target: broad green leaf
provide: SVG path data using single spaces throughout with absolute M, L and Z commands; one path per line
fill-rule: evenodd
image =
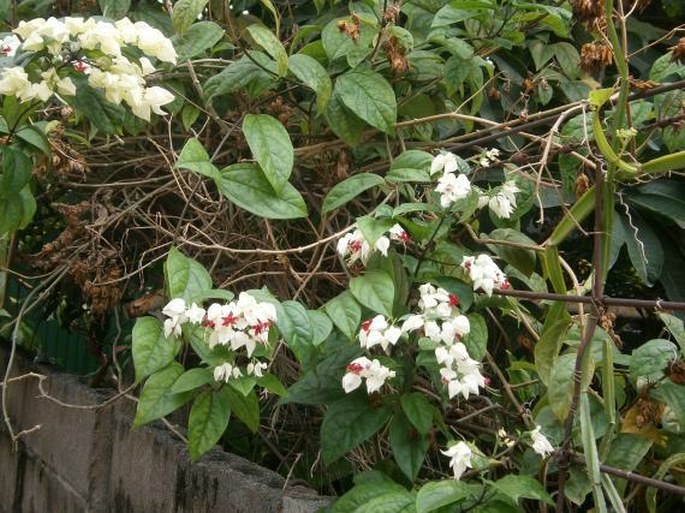
M 287 390 L 278 378 L 274 375 L 266 372 L 263 376 L 257 379 L 257 384 L 272 393 L 281 397 L 285 396 L 287 394 Z
M 240 420 L 254 433 L 259 429 L 260 413 L 259 401 L 253 389 L 249 394 L 244 395 L 228 385 L 222 388 L 231 412 Z
M 654 339 L 645 343 L 633 351 L 630 360 L 629 372 L 632 380 L 636 383 L 640 377 L 646 379 L 651 383 L 655 383 L 664 376 L 664 371 L 669 363 L 678 358 L 678 348 L 673 342 L 662 339 Z
M 221 170 L 221 178 L 216 181 L 218 189 L 233 203 L 258 216 L 271 219 L 293 219 L 307 216 L 307 209 L 301 194 L 290 184 L 286 182 L 280 194 L 275 192 L 261 169 L 253 164 L 240 163 L 229 166 Z
M 37 208 L 36 201 L 28 184 L 17 194 L 14 194 L 4 199 L 0 198 L 0 234 L 7 233 L 14 230 L 24 228 L 32 220 Z
M 21 129 L 16 132 L 16 137 L 30 145 L 34 148 L 40 150 L 44 155 L 48 156 L 51 154 L 51 150 L 49 142 L 44 130 L 35 125 L 30 125 Z
M 260 0 L 260 3 L 270 12 L 274 19 L 275 26 L 275 30 L 276 34 L 280 34 L 280 18 L 279 14 L 271 0 Z
M 133 424 L 134 429 L 170 413 L 179 408 L 189 400 L 192 396 L 190 392 L 175 394 L 171 392 L 171 388 L 176 380 L 183 374 L 184 370 L 183 366 L 177 362 L 173 362 L 166 367 L 149 376 L 142 389 L 138 403 L 135 418 Z
M 171 393 L 179 393 L 193 390 L 210 383 L 214 382 L 213 372 L 209 368 L 204 367 L 200 368 L 194 368 L 185 372 L 176 380 L 171 389 Z
M 676 431 L 679 432 L 685 427 L 685 386 L 669 380 L 661 383 L 651 394 L 654 399 L 662 401 L 670 408 L 675 419 Z
M 276 62 L 279 76 L 284 77 L 288 71 L 288 56 L 286 51 L 279 39 L 269 29 L 262 25 L 258 24 L 252 24 L 247 26 L 247 30 L 254 41 L 270 55 Z
M 257 377 L 250 375 L 245 375 L 235 379 L 231 379 L 228 381 L 228 385 L 235 390 L 241 393 L 245 397 L 249 395 L 253 390 L 257 382 Z
M 334 90 L 344 105 L 359 117 L 370 125 L 386 133 L 393 133 L 397 115 L 397 103 L 393 89 L 383 76 L 376 72 L 366 69 L 357 69 L 349 71 L 338 77 L 335 83 Z
M 532 499 L 553 505 L 554 503 L 551 497 L 540 482 L 532 477 L 525 475 L 518 475 L 510 474 L 492 484 L 494 488 L 501 492 L 515 504 L 522 498 Z
M 211 163 L 208 155 L 203 145 L 195 138 L 190 138 L 184 146 L 175 165 L 179 169 L 186 169 L 211 178 L 217 178 L 221 176 L 218 169 Z
M 187 104 L 182 108 L 181 113 L 181 119 L 184 129 L 188 132 L 192 126 L 197 120 L 200 114 L 200 110 L 196 107 L 190 104 Z
M 384 179 L 380 176 L 372 173 L 360 173 L 350 177 L 335 185 L 326 196 L 323 202 L 322 209 L 322 213 L 327 213 L 340 207 L 350 201 L 363 192 L 367 190 L 385 183 Z
M 605 463 L 610 466 L 630 471 L 634 471 L 652 446 L 653 440 L 647 437 L 631 433 L 618 433 L 612 441 L 610 450 Z
M 349 63 L 350 67 L 354 67 L 361 62 L 372 50 L 372 43 L 375 35 L 375 30 L 365 24 L 361 24 L 359 28 L 359 38 L 355 41 L 346 33 L 339 28 L 341 23 L 354 24 L 354 20 L 350 17 L 331 20 L 324 28 L 321 35 L 321 40 L 325 51 L 330 62 L 332 62 L 339 58 L 345 57 Z
M 312 343 L 317 346 L 323 343 L 328 337 L 333 329 L 333 325 L 331 320 L 325 312 L 317 310 L 308 310 L 307 314 L 312 327 L 313 336 Z
M 643 220 L 637 212 L 633 211 L 629 219 L 625 216 L 621 214 L 621 219 L 623 223 L 626 237 L 626 244 L 631 262 L 637 273 L 643 282 L 650 286 L 656 282 L 661 275 L 664 259 L 662 246 L 657 235 L 650 225 Z
M 487 247 L 506 262 L 515 267 L 527 276 L 531 275 L 535 269 L 536 263 L 536 253 L 532 250 L 504 245 L 492 244 L 488 244 Z M 519 231 L 509 228 L 499 228 L 494 230 L 488 235 L 481 234 L 481 238 L 488 239 L 501 240 L 533 246 L 537 245 L 534 241 Z
M 109 134 L 118 133 L 124 117 L 124 108 L 107 101 L 102 91 L 89 86 L 85 77 L 71 77 L 77 88 L 76 96 L 68 97 L 78 111 L 82 113 L 97 129 Z
M 424 393 L 417 392 L 401 395 L 401 406 L 403 411 L 407 418 L 420 434 L 428 434 L 433 425 L 433 419 L 436 410 L 429 402 Z
M 685 326 L 683 320 L 680 319 L 672 315 L 661 312 L 658 315 L 668 330 L 680 346 L 681 352 L 685 352 Z
M 332 94 L 332 83 L 327 71 L 316 59 L 304 54 L 296 54 L 289 57 L 289 69 L 296 77 L 308 87 L 315 91 L 317 98 L 316 103 L 318 114 L 324 113 Z
M 428 513 L 458 502 L 470 496 L 471 492 L 469 485 L 460 481 L 452 480 L 444 480 L 442 481 L 431 481 L 422 486 L 417 495 L 416 502 L 417 513 Z
M 357 218 L 357 225 L 364 238 L 368 243 L 370 247 L 375 247 L 376 244 L 379 238 L 387 233 L 390 228 L 395 224 L 391 219 L 379 219 L 368 215 Z M 367 264 L 367 269 L 371 270 L 373 268 L 371 260 Z M 389 270 L 388 274 L 393 275 Z
M 361 322 L 362 310 L 359 303 L 350 291 L 345 291 L 329 301 L 324 307 L 326 313 L 338 329 L 349 339 L 356 339 L 358 328 Z
M 434 157 L 430 153 L 419 150 L 407 150 L 394 159 L 386 178 L 390 182 L 394 182 L 398 183 L 405 182 L 409 182 L 426 183 L 431 181 L 429 173 L 431 163 Z
M 549 405 L 557 419 L 562 422 L 565 420 L 568 415 L 572 399 L 573 391 L 573 379 L 576 357 L 576 353 L 567 353 L 559 356 L 553 364 L 549 378 L 548 389 Z
M 172 247 L 168 255 L 164 265 L 164 269 L 166 281 L 167 294 L 171 299 L 180 298 L 184 299 L 189 306 L 192 301 L 196 300 L 212 287 L 212 282 L 211 277 L 205 268 L 200 264 L 194 260 L 185 256 L 177 248 Z
M 413 501 L 411 494 L 402 486 L 388 480 L 376 480 L 372 482 L 363 482 L 355 486 L 336 501 L 332 508 L 332 513 L 355 513 L 370 512 L 379 513 L 383 512 L 392 513 L 399 513 L 405 509 L 399 509 L 395 501 L 406 499 Z M 370 507 L 371 501 L 380 501 L 381 505 L 376 505 L 373 510 Z M 388 509 L 378 509 L 386 505 Z
M 179 58 L 180 62 L 199 56 L 216 45 L 224 37 L 224 30 L 217 23 L 210 21 L 203 21 L 192 24 L 182 36 L 176 36 L 172 39 Z
M 380 313 L 388 317 L 392 316 L 392 309 L 394 301 L 395 286 L 391 277 L 383 271 L 367 271 L 365 275 L 356 277 L 351 280 L 349 287 L 351 292 L 360 303 L 374 312 Z
M 580 56 L 576 49 L 572 44 L 565 42 L 559 42 L 552 45 L 553 52 L 562 70 L 568 77 L 573 78 L 578 76 Z
M 321 426 L 321 447 L 324 464 L 330 464 L 369 438 L 383 427 L 390 417 L 391 413 L 388 407 L 384 406 L 373 407 L 369 403 L 369 399 L 365 392 L 358 392 L 350 395 L 329 405 Z
M 402 471 L 411 481 L 415 480 L 423 464 L 430 441 L 429 437 L 425 434 L 419 433 L 417 429 L 412 425 L 404 414 L 400 413 L 396 413 L 391 421 L 389 431 L 389 439 L 394 459 L 398 466 Z
M 220 73 L 209 78 L 203 87 L 208 99 L 238 91 L 243 91 L 253 98 L 258 96 L 275 85 L 272 75 L 267 71 L 274 67 L 275 73 L 275 66 L 268 56 L 259 52 L 249 52 L 256 63 L 244 56 L 237 61 L 231 63 Z
M 487 352 L 488 332 L 487 325 L 484 318 L 478 313 L 468 314 L 468 318 L 470 323 L 470 332 L 464 338 L 463 342 L 467 349 L 470 356 L 477 361 L 481 361 Z
M 121 18 L 126 15 L 131 5 L 131 0 L 98 0 L 98 4 L 101 10 L 103 15 L 107 18 L 116 20 Z
M 363 121 L 342 103 L 341 99 L 334 92 L 328 104 L 324 114 L 328 124 L 335 134 L 346 143 L 351 146 L 356 146 L 360 139 L 364 125 Z
M 281 193 L 286 185 L 292 171 L 294 159 L 293 147 L 287 131 L 281 123 L 271 116 L 262 114 L 247 114 L 244 119 L 242 129 L 253 155 L 273 189 L 277 194 Z
M 231 412 L 229 399 L 225 391 L 228 387 L 223 387 L 218 390 L 207 390 L 196 397 L 190 411 L 188 423 L 188 446 L 192 462 L 196 460 L 206 452 L 213 447 L 223 434 L 228 424 Z
M 180 350 L 181 344 L 177 339 L 164 337 L 162 323 L 157 319 L 150 316 L 138 318 L 132 330 L 132 352 L 137 382 L 165 367 L 172 362 Z
M 32 168 L 32 161 L 23 151 L 13 146 L 1 146 L 0 150 L 2 154 L 2 176 L 0 180 L 0 199 L 9 199 L 17 195 L 20 191 L 26 187 L 30 180 Z
M 549 384 L 550 376 L 552 367 L 561 347 L 562 338 L 568 330 L 571 324 L 571 319 L 566 310 L 566 304 L 563 302 L 556 302 L 551 306 L 546 318 L 540 339 L 535 346 L 534 351 L 535 366 L 542 381 L 545 385 Z
M 293 301 L 286 301 L 282 303 L 276 323 L 279 330 L 290 348 L 296 356 L 298 360 L 301 364 L 308 359 L 308 354 L 313 345 L 314 331 L 307 311 L 299 302 Z
M 173 4 L 172 20 L 173 26 L 176 32 L 181 35 L 185 33 L 202 12 L 209 0 L 178 0 Z

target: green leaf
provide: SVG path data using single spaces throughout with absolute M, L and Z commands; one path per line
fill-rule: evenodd
M 183 373 L 174 383 L 171 389 L 171 393 L 178 393 L 190 391 L 210 383 L 214 382 L 213 372 L 208 368 L 205 367 L 201 368 L 193 368 Z
M 194 401 L 189 415 L 188 426 L 188 446 L 191 458 L 193 462 L 214 446 L 220 438 L 228 425 L 231 412 L 229 399 L 225 391 L 228 387 L 223 387 L 218 390 L 208 390 L 197 396 Z
M 27 185 L 17 194 L 11 195 L 4 199 L 0 199 L 0 235 L 19 229 L 26 227 L 33 218 L 36 210 L 36 202 L 29 185 Z
M 228 385 L 222 388 L 231 412 L 240 420 L 255 434 L 259 427 L 260 415 L 259 401 L 253 389 L 249 394 L 244 395 Z
M 468 484 L 459 481 L 451 480 L 446 480 L 442 481 L 435 481 L 429 482 L 422 486 L 417 495 L 416 503 L 417 513 L 428 513 L 463 500 L 471 495 L 471 491 Z
M 427 435 L 419 433 L 417 429 L 412 425 L 404 414 L 400 413 L 396 413 L 390 424 L 389 433 L 389 439 L 394 459 L 398 466 L 402 471 L 411 481 L 415 480 L 423 464 L 430 441 Z
M 368 243 L 370 247 L 374 247 L 380 237 L 384 235 L 395 223 L 390 219 L 379 219 L 368 215 L 366 216 L 357 217 L 357 225 L 364 238 Z M 367 264 L 367 268 L 370 270 L 373 268 L 371 258 Z M 387 271 L 389 275 L 393 274 L 389 271 Z
M 246 375 L 235 379 L 231 379 L 228 381 L 228 385 L 235 390 L 239 392 L 244 396 L 248 396 L 252 392 L 254 388 L 257 383 L 257 377 L 250 375 Z
M 202 296 L 207 291 L 212 288 L 212 281 L 210 276 L 206 269 L 200 264 L 194 260 L 185 256 L 177 248 L 172 247 L 168 255 L 164 265 L 164 269 L 166 281 L 167 294 L 171 299 L 180 298 L 184 299 L 188 304 Z
M 623 223 L 626 237 L 626 243 L 630 260 L 638 275 L 644 283 L 650 286 L 654 284 L 659 278 L 661 274 L 664 260 L 662 247 L 658 237 L 650 225 L 645 222 L 634 210 L 629 219 L 625 216 L 621 214 L 621 219 Z
M 216 45 L 224 37 L 224 30 L 217 23 L 210 21 L 203 21 L 192 24 L 182 36 L 176 36 L 172 39 L 179 58 L 179 62 L 191 59 L 204 53 Z
M 552 45 L 554 54 L 562 70 L 568 77 L 573 78 L 577 76 L 579 72 L 580 55 L 576 49 L 572 44 L 565 42 L 559 42 Z
M 329 336 L 333 328 L 332 321 L 326 313 L 318 310 L 308 310 L 307 314 L 312 327 L 313 334 L 312 343 L 317 346 L 323 343 Z
M 171 19 L 174 29 L 179 34 L 184 34 L 202 12 L 209 0 L 179 0 L 174 3 Z
M 494 244 L 487 244 L 487 247 L 506 262 L 515 267 L 527 276 L 531 275 L 535 269 L 536 263 L 536 255 L 535 251 L 516 247 Z M 488 235 L 481 234 L 481 238 L 488 239 L 503 240 L 520 244 L 535 246 L 536 242 L 519 231 L 509 228 L 499 228 L 494 230 Z
M 82 77 L 71 78 L 77 87 L 77 92 L 75 96 L 69 98 L 78 111 L 84 114 L 96 128 L 108 134 L 112 134 L 118 132 L 124 116 L 124 108 L 107 101 L 101 90 L 92 88 L 88 85 L 87 80 Z
M 247 92 L 249 96 L 253 98 L 272 87 L 275 83 L 271 74 L 244 55 L 242 58 L 230 64 L 220 73 L 209 78 L 205 84 L 204 91 L 209 99 L 219 96 L 229 94 L 239 90 Z M 266 60 L 270 61 L 269 57 L 259 52 L 251 52 L 250 56 L 269 70 L 269 62 L 263 63 L 262 61 Z
M 636 383 L 640 377 L 647 379 L 650 383 L 654 383 L 664 377 L 664 371 L 669 363 L 678 357 L 678 347 L 672 342 L 662 339 L 654 339 L 645 343 L 633 351 L 630 360 L 629 372 L 632 380 Z
M 332 62 L 339 58 L 347 58 L 348 64 L 353 67 L 362 62 L 365 58 L 372 50 L 371 45 L 375 35 L 375 30 L 363 23 L 359 28 L 359 36 L 356 42 L 347 34 L 339 29 L 339 24 L 342 22 L 354 25 L 355 21 L 350 17 L 331 20 L 324 28 L 321 35 L 321 40 L 326 54 L 330 62 Z
M 372 173 L 360 173 L 350 177 L 335 185 L 326 196 L 323 202 L 322 209 L 323 214 L 327 213 L 340 207 L 350 201 L 363 192 L 367 190 L 385 183 L 384 179 L 380 176 Z
M 30 158 L 21 150 L 13 146 L 0 146 L 0 150 L 2 154 L 2 176 L 0 180 L 0 199 L 8 199 L 16 195 L 27 186 L 31 178 L 32 162 Z
M 407 418 L 420 434 L 428 434 L 433 425 L 433 420 L 436 409 L 431 405 L 426 397 L 423 393 L 415 392 L 401 395 L 401 406 L 403 411 Z
M 669 381 L 664 381 L 651 393 L 651 397 L 657 400 L 663 401 L 672 411 L 679 427 L 679 433 L 685 426 L 685 386 Z
M 30 125 L 18 130 L 15 135 L 20 139 L 30 145 L 34 148 L 37 149 L 47 156 L 51 155 L 51 148 L 44 130 L 35 125 Z
M 165 367 L 172 362 L 180 350 L 181 346 L 180 342 L 174 338 L 169 339 L 164 336 L 162 324 L 158 319 L 150 316 L 138 318 L 132 330 L 132 352 L 137 382 Z
M 409 512 L 405 509 L 407 501 L 413 502 L 413 496 L 403 487 L 391 481 L 379 480 L 371 482 L 364 482 L 355 486 L 336 501 L 332 508 L 332 513 L 392 513 Z
M 328 124 L 335 134 L 350 146 L 356 146 L 360 139 L 364 125 L 363 121 L 349 109 L 345 107 L 335 91 L 328 104 L 324 115 Z
M 181 111 L 181 120 L 185 131 L 188 132 L 192 126 L 197 120 L 200 114 L 200 110 L 195 106 L 190 104 L 186 104 Z
M 280 34 L 280 18 L 279 14 L 271 0 L 260 0 L 260 3 L 270 12 L 274 19 L 275 26 L 275 30 L 276 34 Z
M 393 133 L 397 115 L 397 104 L 394 92 L 391 86 L 381 74 L 366 69 L 350 70 L 338 77 L 334 87 L 336 94 L 345 106 L 370 125 L 386 133 Z
M 272 33 L 269 29 L 262 25 L 258 24 L 252 24 L 247 26 L 247 30 L 254 41 L 270 55 L 276 62 L 279 76 L 284 77 L 288 71 L 288 55 L 283 45 L 279 40 L 277 36 Z
M 104 16 L 110 19 L 117 20 L 126 15 L 131 5 L 131 0 L 98 0 L 98 4 Z
M 192 397 L 192 393 L 188 392 L 177 394 L 171 393 L 171 388 L 176 380 L 183 374 L 184 370 L 183 366 L 177 362 L 173 362 L 166 367 L 149 376 L 142 389 L 138 403 L 135 418 L 133 424 L 133 428 L 139 427 L 170 413 L 181 407 L 184 404 Z
M 554 502 L 541 483 L 532 477 L 525 475 L 518 475 L 510 474 L 492 484 L 494 488 L 501 492 L 507 497 L 511 499 L 514 504 L 518 504 L 520 498 L 532 499 L 544 502 L 553 506 Z
M 316 104 L 318 113 L 320 114 L 324 113 L 331 97 L 332 93 L 332 82 L 326 70 L 316 59 L 304 54 L 297 54 L 289 56 L 289 69 L 296 77 L 308 87 L 315 91 L 317 98 Z
M 263 376 L 257 379 L 257 384 L 272 393 L 281 397 L 285 396 L 287 394 L 287 390 L 278 378 L 274 375 L 266 372 Z
M 331 299 L 324 307 L 326 313 L 335 325 L 347 338 L 351 340 L 356 338 L 358 328 L 361 322 L 362 310 L 359 303 L 350 291 L 346 291 Z
M 291 184 L 285 183 L 281 193 L 276 193 L 260 168 L 253 164 L 240 163 L 229 166 L 221 170 L 221 178 L 216 181 L 218 189 L 233 203 L 258 216 L 271 219 L 292 219 L 307 217 L 307 208 L 301 195 Z
M 475 313 L 467 315 L 470 323 L 470 333 L 465 336 L 463 342 L 467 349 L 470 356 L 477 361 L 481 361 L 487 352 L 488 332 L 487 325 L 484 318 L 480 314 Z
M 406 150 L 396 158 L 392 162 L 390 169 L 386 177 L 387 181 L 396 183 L 407 182 L 427 183 L 431 181 L 429 173 L 431 163 L 434 157 L 430 153 L 419 150 Z
M 289 346 L 301 364 L 307 360 L 309 351 L 313 345 L 314 331 L 307 311 L 299 302 L 293 301 L 286 301 L 282 303 L 276 323 L 279 330 Z
M 638 434 L 628 433 L 618 433 L 612 441 L 610 450 L 605 463 L 610 466 L 630 471 L 634 471 L 642 460 L 647 454 L 653 443 L 652 439 Z
M 548 389 L 549 404 L 555 416 L 559 421 L 563 422 L 568 415 L 572 399 L 573 391 L 573 379 L 576 357 L 576 353 L 567 353 L 559 356 L 553 364 L 549 378 Z
M 661 312 L 658 315 L 668 330 L 678 343 L 680 346 L 682 352 L 685 352 L 685 326 L 683 320 L 680 319 L 672 315 Z
M 349 289 L 356 299 L 363 305 L 375 312 L 381 313 L 387 317 L 391 317 L 394 298 L 395 288 L 392 278 L 384 272 L 380 271 L 369 271 L 364 275 L 353 278 L 350 282 Z
M 190 138 L 184 146 L 175 165 L 176 169 L 186 169 L 205 176 L 215 179 L 221 176 L 219 170 L 211 163 L 208 155 L 203 145 L 195 138 Z
M 546 319 L 539 342 L 535 345 L 534 352 L 535 365 L 542 381 L 545 385 L 549 385 L 551 370 L 561 347 L 562 338 L 566 333 L 571 324 L 571 319 L 567 312 L 565 303 L 561 302 L 555 302 L 547 314 Z
M 244 119 L 242 129 L 254 157 L 260 166 L 273 189 L 278 194 L 282 193 L 287 183 L 293 168 L 294 156 L 293 147 L 287 131 L 281 123 L 271 116 L 262 114 L 247 114 Z
M 372 407 L 369 403 L 368 398 L 364 392 L 357 392 L 330 404 L 321 426 L 321 447 L 324 464 L 330 464 L 369 438 L 383 427 L 390 417 L 391 412 L 387 406 Z

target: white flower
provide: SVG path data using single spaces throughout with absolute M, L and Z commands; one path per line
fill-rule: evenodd
M 267 369 L 268 365 L 263 362 L 258 361 L 254 362 L 250 362 L 247 366 L 247 375 L 253 375 L 257 377 L 263 377 L 263 371 Z
M 411 332 L 421 328 L 424 326 L 424 319 L 422 315 L 418 315 L 410 315 L 403 323 L 401 327 L 401 331 L 406 333 L 407 332 Z
M 505 274 L 501 271 L 491 258 L 486 254 L 482 254 L 477 257 L 464 257 L 461 266 L 469 276 L 473 282 L 473 290 L 481 289 L 490 297 L 495 287 L 506 289 L 510 286 Z
M 13 57 L 16 53 L 16 51 L 21 44 L 21 42 L 17 36 L 13 35 L 7 35 L 0 43 L 0 54 L 1 54 L 7 57 Z
M 485 167 L 489 165 L 496 160 L 500 153 L 497 148 L 493 148 L 486 151 L 479 157 L 479 162 L 480 166 Z
M 389 248 L 390 242 L 391 241 L 387 238 L 389 237 L 382 236 L 377 239 L 377 240 L 374 246 L 376 250 L 378 250 L 383 256 L 387 256 L 387 252 Z
M 204 309 L 200 307 L 193 301 L 190 308 L 186 310 L 185 315 L 189 322 L 193 324 L 198 324 L 202 323 L 206 313 Z
M 41 74 L 47 86 L 51 91 L 55 91 L 59 94 L 67 96 L 72 96 L 76 94 L 75 86 L 69 77 L 60 78 L 55 68 L 51 68 Z
M 467 468 L 472 468 L 471 458 L 473 453 L 469 446 L 465 442 L 461 441 L 451 446 L 445 451 L 440 452 L 451 459 L 449 464 L 453 471 L 454 479 L 459 480 Z
M 176 52 L 170 40 L 164 36 L 162 32 L 144 22 L 139 21 L 134 24 L 138 36 L 136 45 L 145 53 L 165 62 L 176 64 L 177 56 Z
M 390 345 L 395 345 L 402 333 L 401 329 L 393 326 L 389 326 L 384 316 L 379 315 L 362 323 L 359 335 L 360 345 L 365 348 L 369 349 L 379 344 L 386 352 Z
M 161 87 L 157 86 L 153 86 L 145 89 L 141 99 L 128 102 L 134 115 L 149 122 L 151 111 L 162 116 L 167 115 L 160 107 L 172 102 L 175 98 L 173 94 Z
M 164 333 L 165 337 L 169 337 L 172 333 L 176 336 L 178 336 L 182 333 L 181 326 L 182 324 L 187 321 L 186 312 L 186 302 L 181 298 L 172 299 L 163 309 L 161 312 L 169 318 L 164 321 Z
M 358 388 L 362 383 L 362 379 L 366 379 L 366 383 L 367 393 L 371 394 L 379 390 L 384 384 L 387 379 L 395 377 L 396 373 L 384 366 L 376 359 L 372 361 L 365 357 L 361 357 L 352 361 L 347 367 L 347 371 L 342 380 L 343 388 L 347 394 Z
M 227 384 L 230 379 L 237 379 L 241 377 L 242 373 L 238 366 L 232 366 L 230 363 L 226 362 L 214 368 L 213 376 L 216 382 L 225 381 Z
M 405 244 L 411 242 L 411 238 L 409 235 L 400 224 L 394 224 L 388 231 L 391 240 Z
M 457 177 L 452 173 L 445 173 L 439 180 L 435 190 L 441 194 L 440 201 L 442 207 L 447 208 L 457 201 L 466 197 L 471 190 L 471 185 L 466 175 L 461 174 Z
M 22 67 L 15 67 L 5 68 L 2 73 L 2 78 L 0 78 L 0 94 L 16 96 L 22 102 L 32 99 L 31 90 L 31 83 L 28 79 L 28 76 Z
M 493 196 L 489 199 L 488 205 L 491 211 L 498 217 L 502 219 L 509 219 L 513 211 L 513 205 L 509 199 L 502 193 L 498 193 Z
M 554 448 L 546 437 L 541 432 L 541 426 L 537 426 L 530 434 L 533 442 L 532 447 L 535 452 L 544 457 L 554 452 Z
M 446 174 L 447 173 L 452 173 L 458 169 L 457 157 L 453 153 L 447 152 L 443 152 L 438 155 L 432 160 L 430 170 L 430 175 L 436 174 L 438 172 L 442 171 Z

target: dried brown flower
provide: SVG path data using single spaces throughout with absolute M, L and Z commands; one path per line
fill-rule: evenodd
M 677 44 L 670 48 L 671 52 L 671 62 L 678 62 L 685 65 L 685 37 L 681 37 Z
M 395 36 L 391 36 L 384 44 L 384 48 L 392 71 L 396 74 L 405 73 L 409 68 L 409 63 L 406 57 L 406 50 Z
M 341 20 L 337 22 L 338 30 L 348 35 L 353 42 L 358 42 L 360 35 L 361 22 L 358 16 L 352 13 L 351 17 L 351 21 Z
M 580 20 L 589 22 L 596 18 L 600 17 L 602 14 L 602 2 L 599 0 L 571 0 L 571 3 L 574 16 Z
M 604 44 L 594 42 L 584 44 L 581 49 L 580 62 L 581 68 L 588 72 L 593 72 L 598 70 L 603 67 L 610 66 L 613 62 L 613 54 L 610 48 Z
M 400 5 L 396 2 L 389 6 L 383 14 L 383 21 L 387 24 L 395 24 L 399 16 L 400 12 Z

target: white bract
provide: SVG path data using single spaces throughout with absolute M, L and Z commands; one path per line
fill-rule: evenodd
M 377 359 L 371 360 L 365 357 L 359 357 L 351 362 L 347 367 L 347 372 L 342 379 L 342 386 L 346 393 L 350 393 L 359 387 L 364 379 L 366 380 L 367 393 L 371 394 L 379 390 L 384 385 L 386 380 L 396 376 L 396 372 L 382 365 Z
M 544 457 L 554 452 L 554 448 L 546 437 L 546 436 L 541 433 L 541 426 L 537 426 L 530 434 L 533 442 L 532 447 L 535 452 Z
M 499 191 L 494 195 L 488 199 L 488 205 L 491 210 L 498 218 L 509 219 L 516 206 L 516 193 L 520 192 L 520 189 L 516 186 L 515 182 L 509 181 L 502 185 Z
M 41 60 L 43 71 L 32 72 L 31 77 L 20 67 L 6 67 L 0 76 L 0 94 L 16 96 L 22 103 L 36 99 L 45 102 L 54 94 L 61 96 L 75 96 L 76 88 L 69 75 L 88 74 L 88 85 L 103 91 L 107 100 L 117 105 L 123 102 L 130 107 L 134 115 L 149 121 L 151 113 L 166 115 L 161 108 L 174 100 L 173 94 L 159 86 L 147 87 L 145 77 L 156 70 L 147 56 L 143 56 L 137 60 L 129 60 L 128 55 L 138 50 L 163 62 L 176 63 L 176 53 L 170 40 L 158 30 L 144 22 L 132 22 L 126 18 L 113 23 L 75 17 L 68 17 L 61 20 L 51 17 L 46 20 L 41 18 L 21 22 L 14 31 L 22 41 L 13 36 L 5 38 L 0 46 L 0 53 L 12 57 L 19 48 L 26 54 L 41 52 L 46 52 L 49 58 Z
M 471 191 L 471 185 L 466 175 L 461 174 L 457 176 L 452 173 L 445 173 L 439 180 L 435 190 L 440 194 L 440 203 L 443 208 L 447 208 L 457 201 L 465 198 Z
M 402 329 L 389 325 L 383 315 L 377 315 L 377 316 L 362 323 L 359 335 L 360 346 L 369 349 L 380 344 L 384 351 L 387 351 L 390 345 L 395 345 L 402 333 Z
M 501 271 L 489 255 L 485 254 L 481 254 L 476 257 L 464 257 L 461 266 L 466 272 L 472 281 L 474 290 L 481 289 L 490 297 L 495 287 L 507 290 L 510 286 L 505 274 Z
M 432 175 L 442 171 L 444 173 L 452 173 L 458 169 L 458 165 L 457 158 L 453 153 L 447 152 L 443 152 L 438 155 L 432 160 L 430 170 L 430 174 Z
M 346 234 L 338 240 L 337 246 L 337 250 L 341 257 L 346 260 L 348 265 L 352 265 L 358 261 L 365 265 L 373 251 L 369 243 L 364 237 L 361 231 L 357 229 Z M 374 246 L 374 250 L 379 251 L 383 256 L 387 256 L 387 252 L 390 244 L 390 238 L 383 236 L 379 237 Z
M 453 471 L 454 479 L 459 480 L 467 468 L 472 468 L 472 464 L 471 460 L 473 454 L 471 448 L 465 442 L 461 441 L 451 446 L 446 450 L 440 452 L 451 459 L 449 464 Z
M 493 148 L 488 150 L 481 154 L 478 160 L 480 166 L 485 167 L 496 161 L 499 156 L 500 152 L 497 148 Z
M 163 326 L 164 330 L 164 334 L 167 338 L 172 334 L 178 337 L 181 333 L 181 325 L 188 320 L 186 313 L 186 302 L 181 298 L 176 298 L 172 300 L 163 308 L 162 313 L 168 317 L 164 322 Z
M 222 381 L 227 382 L 232 379 L 237 379 L 243 376 L 242 372 L 238 366 L 234 366 L 227 362 L 215 367 L 213 374 L 215 381 L 219 382 Z

